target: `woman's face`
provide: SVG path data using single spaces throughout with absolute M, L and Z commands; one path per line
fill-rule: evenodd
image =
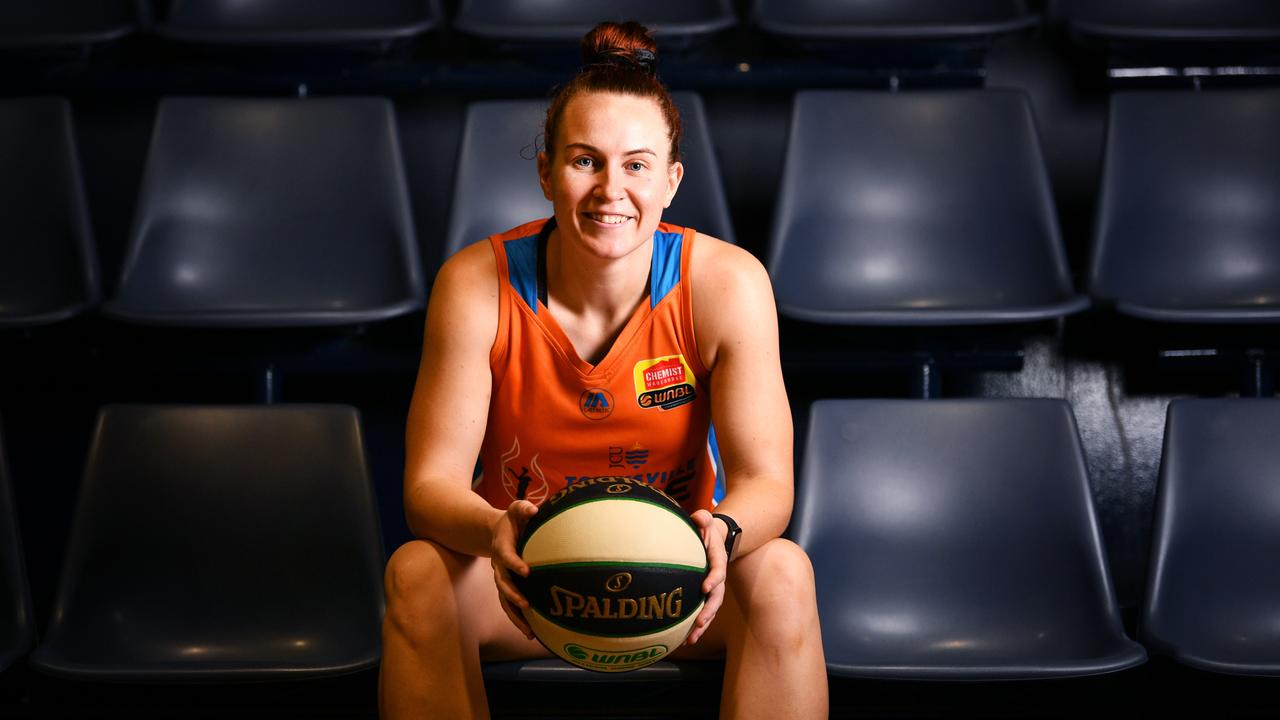
M 624 257 L 651 239 L 664 210 L 672 201 L 683 174 L 682 164 L 669 162 L 668 129 L 659 105 L 653 99 L 614 93 L 584 93 L 573 98 L 563 110 L 555 138 L 549 138 L 547 151 L 538 155 L 538 170 L 544 195 L 553 203 L 557 226 L 563 241 L 577 243 L 596 256 L 607 259 Z

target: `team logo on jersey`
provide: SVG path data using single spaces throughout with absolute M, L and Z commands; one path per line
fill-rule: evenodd
M 610 469 L 630 467 L 638 469 L 647 462 L 649 455 L 649 450 L 640 446 L 637 441 L 629 450 L 619 446 L 611 446 L 608 453 L 609 465 Z
M 520 442 L 517 435 L 511 448 L 500 457 L 503 468 L 503 486 L 512 500 L 527 500 L 539 506 L 548 498 L 549 486 L 538 461 L 539 453 L 535 453 L 526 465 L 521 460 L 521 451 Z
M 608 417 L 612 414 L 614 406 L 614 397 L 608 390 L 601 388 L 591 388 L 581 393 L 579 405 L 580 410 L 585 417 L 594 420 L 600 420 Z
M 644 360 L 635 364 L 633 373 L 637 402 L 641 408 L 669 410 L 693 401 L 696 397 L 695 380 L 692 371 L 682 355 L 671 355 L 658 358 Z

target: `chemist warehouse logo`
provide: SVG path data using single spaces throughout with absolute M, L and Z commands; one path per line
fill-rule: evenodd
M 696 397 L 695 380 L 692 372 L 682 355 L 672 355 L 641 361 L 634 366 L 634 380 L 638 405 L 644 409 L 658 408 L 668 410 L 693 401 Z

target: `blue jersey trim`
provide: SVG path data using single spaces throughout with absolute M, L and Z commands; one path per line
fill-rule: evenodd
M 708 445 L 715 471 L 715 484 L 713 492 L 713 504 L 719 504 L 723 499 L 726 492 L 725 475 L 718 445 L 715 435 L 714 425 L 709 428 L 708 441 Z
M 682 233 L 666 233 L 655 231 L 651 267 L 651 307 L 656 307 L 667 294 L 680 282 L 682 243 L 683 237 Z
M 537 285 L 538 235 L 531 236 L 505 241 L 504 246 L 508 263 L 508 277 L 512 286 L 536 315 L 538 306 Z

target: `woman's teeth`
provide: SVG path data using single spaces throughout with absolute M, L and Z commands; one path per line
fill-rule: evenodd
M 607 214 L 589 214 L 589 217 L 596 221 L 608 224 L 620 224 L 630 219 L 628 216 Z

